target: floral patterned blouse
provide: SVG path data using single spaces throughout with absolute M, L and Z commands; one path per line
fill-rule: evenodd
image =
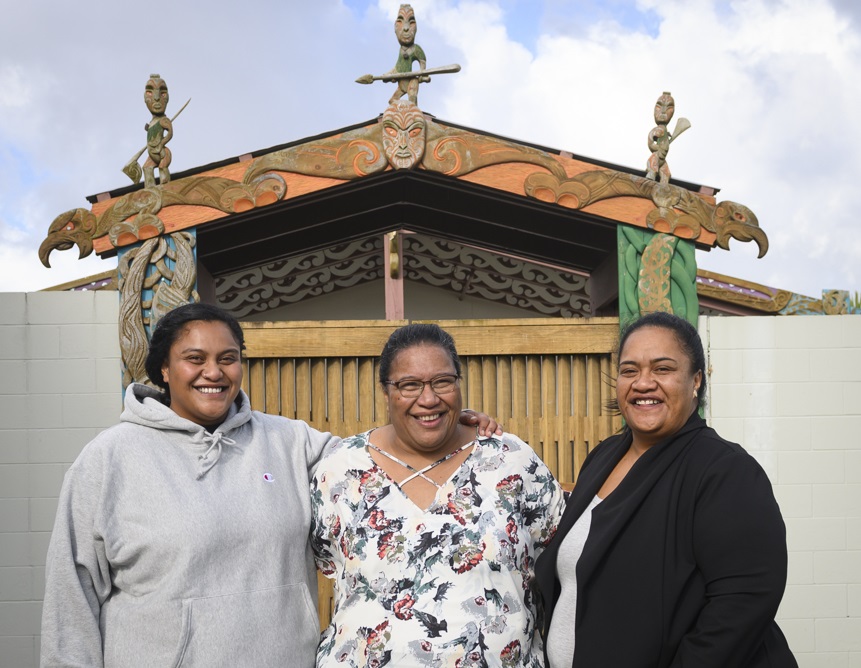
M 319 569 L 335 581 L 335 604 L 332 622 L 322 635 L 317 654 L 317 667 L 466 668 L 472 666 L 543 667 L 543 648 L 536 631 L 536 605 L 531 585 L 535 560 L 554 534 L 563 508 L 563 493 L 551 473 L 528 445 L 512 434 L 479 440 L 465 461 L 440 488 L 427 511 L 416 506 L 372 459 L 367 448 L 370 431 L 344 440 L 326 454 L 312 481 L 312 544 Z

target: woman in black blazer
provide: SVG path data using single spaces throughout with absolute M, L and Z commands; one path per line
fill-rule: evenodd
M 684 320 L 667 313 L 651 313 L 632 324 L 621 338 L 616 396 L 626 427 L 624 432 L 601 443 L 586 459 L 555 537 L 536 563 L 536 580 L 543 597 L 545 647 L 549 668 L 660 668 L 723 668 L 798 667 L 774 618 L 785 587 L 787 557 L 784 525 L 769 481 L 759 464 L 740 447 L 719 437 L 698 414 L 706 386 L 704 351 L 696 329 Z

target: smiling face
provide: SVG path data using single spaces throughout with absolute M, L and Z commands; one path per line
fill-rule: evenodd
M 168 357 L 162 368 L 162 376 L 170 391 L 171 409 L 179 416 L 206 427 L 214 427 L 223 422 L 240 389 L 242 373 L 240 346 L 227 325 L 220 321 L 193 321 L 187 324 L 171 346 Z
M 696 393 L 699 389 L 702 378 L 701 371 L 693 372 L 691 362 L 672 331 L 661 327 L 644 327 L 630 334 L 621 350 L 616 389 L 618 402 L 622 415 L 633 434 L 635 447 L 646 448 L 675 433 L 682 427 L 697 407 Z
M 397 388 L 391 385 L 384 385 L 391 422 L 400 446 L 409 451 L 424 454 L 447 453 L 453 445 L 461 445 L 457 440 L 458 423 L 462 405 L 461 391 L 458 383 L 452 392 L 436 395 L 427 382 L 420 395 L 412 398 L 403 397 Z M 410 379 L 427 381 L 446 374 L 457 375 L 455 365 L 446 350 L 436 345 L 419 344 L 402 350 L 393 358 L 388 380 L 399 381 Z

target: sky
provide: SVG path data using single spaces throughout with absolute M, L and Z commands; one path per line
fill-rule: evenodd
M 655 100 L 665 90 L 674 94 L 677 118 L 686 117 L 693 126 L 673 144 L 667 160 L 675 178 L 721 189 L 717 199 L 740 202 L 754 211 L 771 244 L 767 256 L 758 260 L 756 244 L 731 241 L 730 251 L 697 252 L 698 267 L 818 298 L 824 289 L 861 290 L 861 63 L 861 2 L 850 0 L 414 0 L 418 37 L 431 67 L 460 63 L 461 73 L 438 76 L 420 89 L 419 106 L 442 120 L 624 166 L 645 170 Z M 148 75 L 159 72 L 170 88 L 169 116 L 191 97 L 191 102 L 174 125 L 172 173 L 373 119 L 385 109 L 393 84 L 354 84 L 358 75 L 383 73 L 393 66 L 399 49 L 393 32 L 398 0 L 243 0 L 178 1 L 157 7 L 110 0 L 33 0 L 19 3 L 0 21 L 0 291 L 33 291 L 116 267 L 116 260 L 78 259 L 77 249 L 51 253 L 52 270 L 42 267 L 36 252 L 52 220 L 65 210 L 90 206 L 84 197 L 131 184 L 120 168 L 145 144 L 144 124 L 151 119 L 142 99 Z

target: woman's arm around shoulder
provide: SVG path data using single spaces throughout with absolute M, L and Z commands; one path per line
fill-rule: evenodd
M 259 413 L 255 411 L 255 415 L 267 425 L 264 429 L 274 430 L 277 434 L 281 445 L 294 449 L 302 447 L 301 454 L 297 452 L 293 456 L 298 467 L 303 457 L 309 475 L 313 473 L 322 458 L 329 452 L 340 444 L 341 438 L 330 433 L 319 431 L 304 421 L 275 415 Z

